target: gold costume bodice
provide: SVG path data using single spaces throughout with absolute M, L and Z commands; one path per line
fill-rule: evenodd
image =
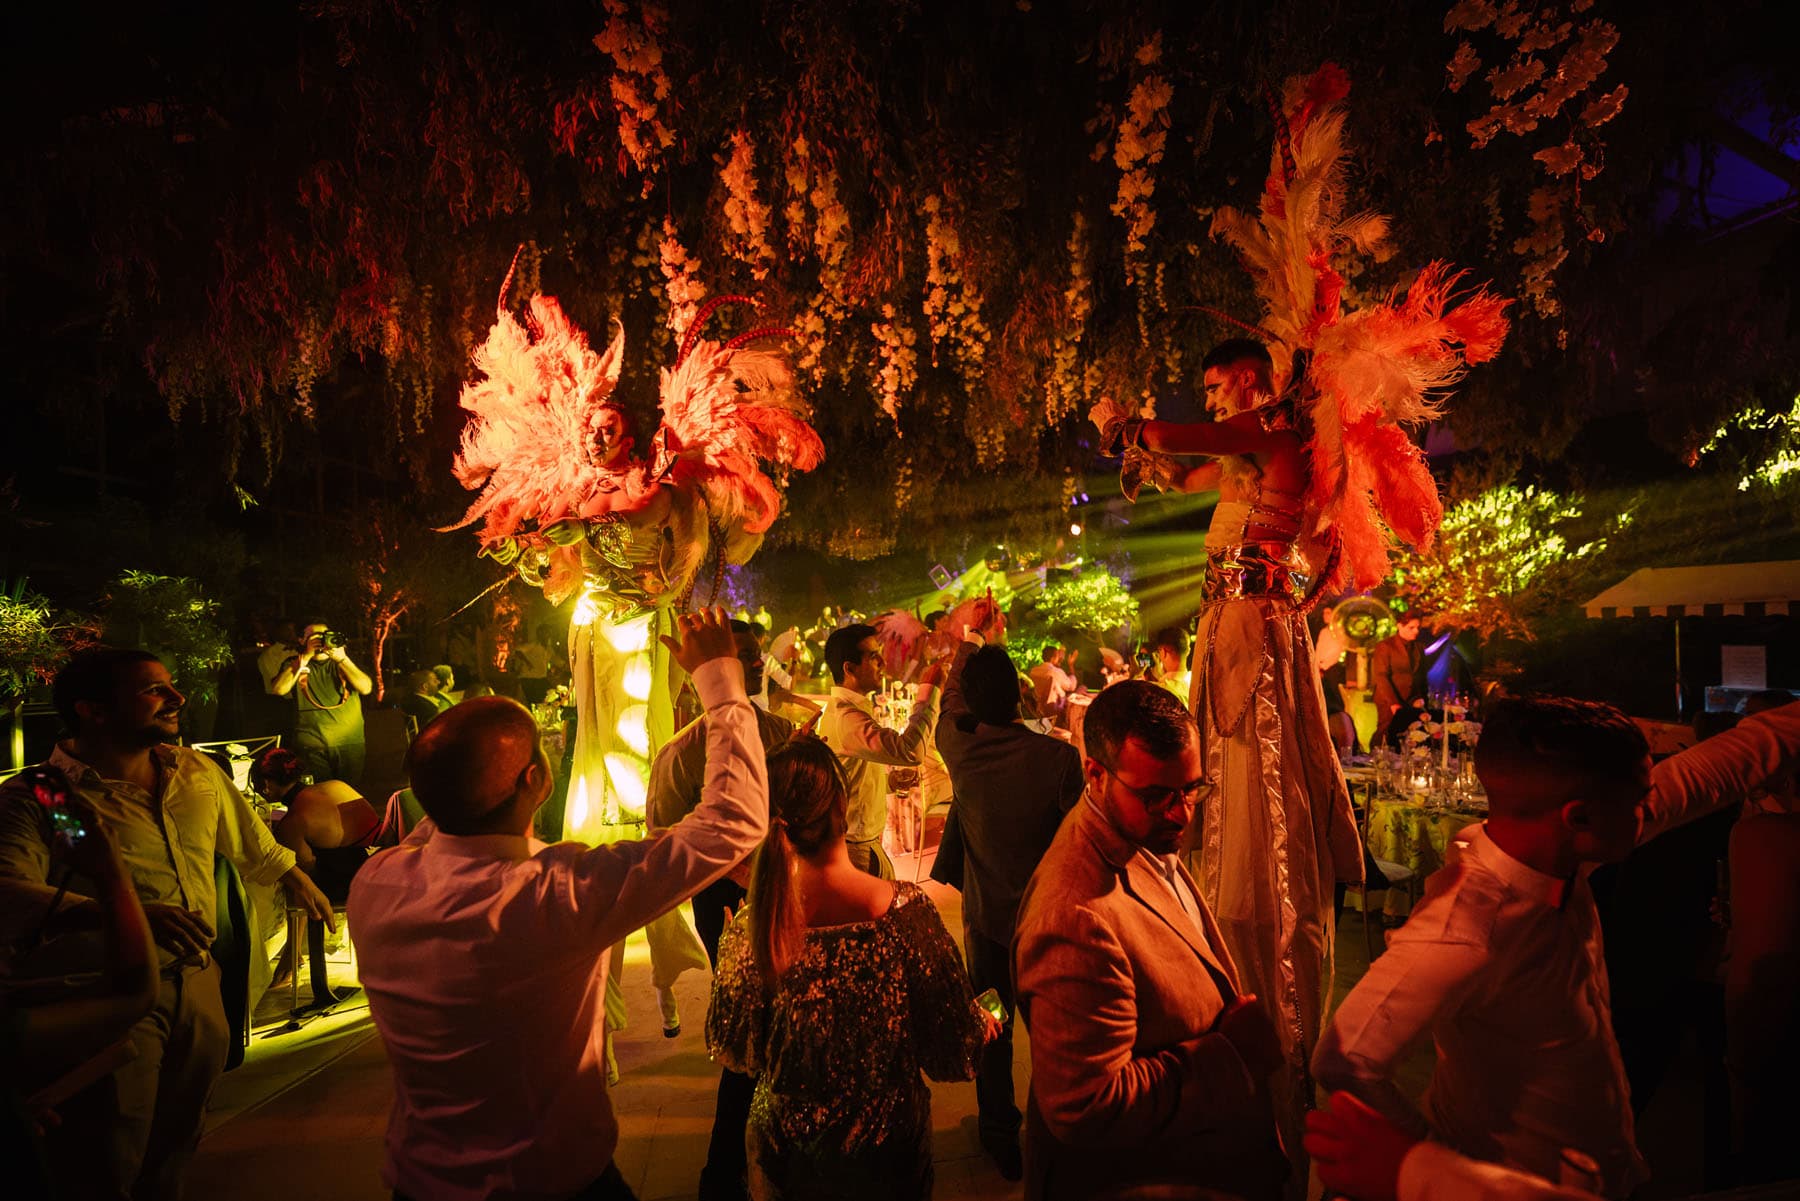
M 1304 560 L 1296 546 L 1303 522 L 1303 499 L 1297 496 L 1265 488 L 1258 484 L 1252 500 L 1221 501 L 1214 509 L 1206 537 L 1207 564 L 1202 599 L 1204 604 L 1254 597 L 1284 598 L 1297 603 L 1304 599 L 1310 579 Z

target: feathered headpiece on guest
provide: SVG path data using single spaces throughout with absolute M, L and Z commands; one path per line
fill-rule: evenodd
M 914 658 L 928 633 L 926 626 L 915 614 L 903 609 L 893 609 L 884 612 L 871 619 L 870 624 L 876 631 L 881 642 L 884 660 L 893 671 L 899 671 Z
M 1318 589 L 1371 588 L 1388 574 L 1388 530 L 1413 546 L 1429 546 L 1443 517 L 1436 482 L 1404 429 L 1441 413 L 1446 389 L 1460 380 L 1469 366 L 1494 359 L 1508 331 L 1507 301 L 1480 287 L 1455 295 L 1462 276 L 1440 261 L 1426 265 L 1403 295 L 1397 290 L 1376 303 L 1345 309 L 1345 278 L 1336 265 L 1352 253 L 1387 258 L 1388 220 L 1371 212 L 1343 215 L 1346 150 L 1342 139 L 1349 75 L 1329 62 L 1311 76 L 1290 79 L 1276 116 L 1277 142 L 1257 215 L 1221 208 L 1212 229 L 1236 249 L 1251 272 L 1265 310 L 1257 333 L 1269 343 L 1278 381 L 1295 390 L 1310 439 L 1309 534 L 1330 553 Z

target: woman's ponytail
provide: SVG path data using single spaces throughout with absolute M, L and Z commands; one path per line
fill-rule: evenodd
M 810 856 L 845 834 L 847 789 L 836 755 L 819 739 L 800 734 L 767 756 L 771 817 L 769 832 L 753 863 L 748 899 L 751 944 L 754 958 L 766 989 L 773 990 L 799 954 L 806 933 L 794 876 L 796 858 Z

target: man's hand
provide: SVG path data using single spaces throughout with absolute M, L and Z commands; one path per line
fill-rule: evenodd
M 1090 408 L 1088 419 L 1100 430 L 1104 430 L 1106 426 L 1116 420 L 1124 420 L 1133 415 L 1133 411 L 1120 401 L 1111 397 L 1104 397 Z
M 305 872 L 297 866 L 288 871 L 281 879 L 292 907 L 303 910 L 313 919 L 323 922 L 329 930 L 336 931 L 335 916 L 330 902 Z
M 1308 1113 L 1303 1144 L 1327 1190 L 1344 1193 L 1361 1201 L 1395 1201 L 1399 1172 L 1405 1156 L 1419 1140 L 1346 1092 L 1332 1093 L 1325 1107 Z
M 328 658 L 339 663 L 343 663 L 348 661 L 347 649 L 341 645 L 327 648 L 326 654 Z
M 670 650 L 678 664 L 691 676 L 702 664 L 715 659 L 736 657 L 736 647 L 727 616 L 723 608 L 713 608 L 679 616 L 676 621 L 676 637 L 662 635 L 661 640 Z
M 209 950 L 211 939 L 205 928 L 200 914 L 177 906 L 159 903 L 145 903 L 143 907 L 156 943 L 182 959 L 203 955 Z
M 1219 1019 L 1217 1030 L 1229 1040 L 1255 1077 L 1265 1077 L 1283 1064 L 1282 1052 L 1273 1026 L 1253 995 L 1244 995 L 1237 998 Z

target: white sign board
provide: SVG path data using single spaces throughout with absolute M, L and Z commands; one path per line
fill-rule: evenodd
M 1761 645 L 1751 646 L 1722 645 L 1721 650 L 1721 683 L 1723 687 L 1752 691 L 1761 691 L 1767 688 L 1767 648 Z

